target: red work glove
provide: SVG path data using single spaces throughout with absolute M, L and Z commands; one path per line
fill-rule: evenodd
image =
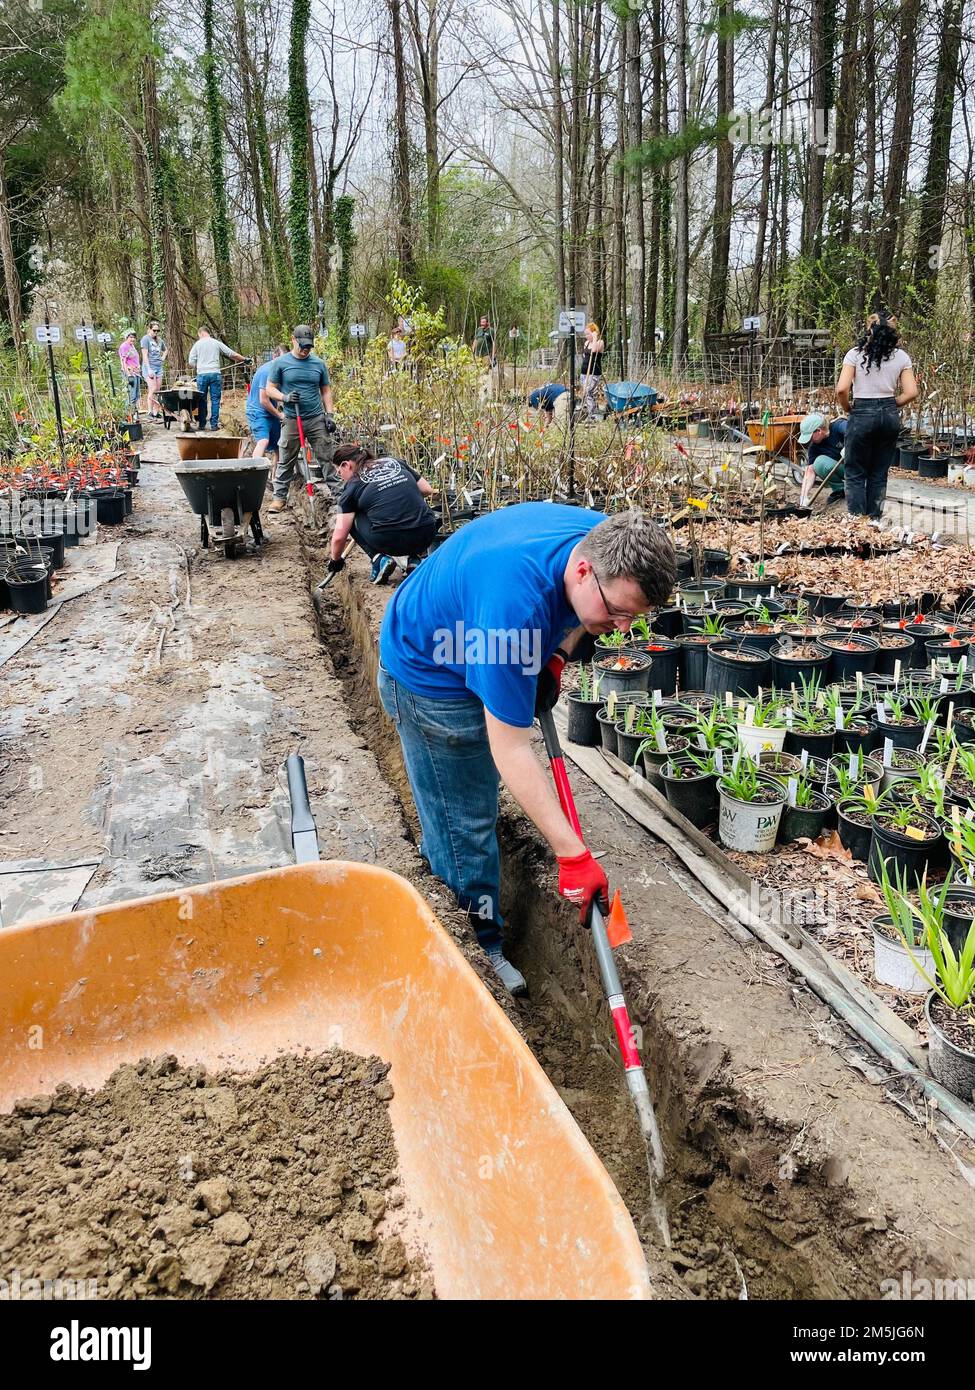
M 565 664 L 565 656 L 558 650 L 549 660 L 545 667 L 540 671 L 537 681 L 535 709 L 536 716 L 552 710 L 559 699 L 561 677 Z
M 559 857 L 559 893 L 580 907 L 580 919 L 584 925 L 588 925 L 589 910 L 592 902 L 596 899 L 603 913 L 609 914 L 608 883 L 605 873 L 587 849 L 582 854 L 572 857 Z

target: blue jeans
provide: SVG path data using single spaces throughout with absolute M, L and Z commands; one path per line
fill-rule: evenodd
M 139 404 L 141 387 L 141 376 L 138 374 L 126 376 L 126 380 L 128 391 L 128 403 L 131 408 L 137 409 Z
M 901 417 L 893 397 L 854 401 L 848 424 L 845 443 L 845 482 L 848 512 L 852 515 L 866 515 L 877 520 L 882 516 L 886 495 L 889 470 L 894 461 L 897 441 L 901 428 Z
M 496 830 L 499 795 L 499 777 L 489 748 L 483 705 L 474 697 L 437 699 L 417 695 L 399 682 L 380 664 L 377 684 L 384 709 L 396 726 L 422 831 L 420 851 L 434 873 L 446 883 L 470 918 L 482 949 L 500 950 L 503 924 L 499 908 L 500 860 Z
M 203 429 L 206 425 L 208 391 L 210 399 L 210 429 L 216 429 L 219 422 L 219 413 L 222 394 L 222 378 L 219 372 L 199 374 L 197 380 L 197 388 L 202 397 L 199 407 L 198 420 L 199 427 Z

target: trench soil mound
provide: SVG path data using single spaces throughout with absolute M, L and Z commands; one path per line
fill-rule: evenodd
M 433 1281 L 426 1263 L 404 1240 L 406 1213 L 388 1107 L 393 1091 L 387 1062 L 334 1050 L 315 1056 L 284 1055 L 254 1073 L 209 1073 L 200 1065 L 183 1066 L 171 1055 L 119 1067 L 97 1092 L 61 1085 L 51 1094 L 19 1099 L 12 1114 L 0 1116 L 0 1252 L 25 1289 L 28 1280 L 82 1281 L 78 1296 L 108 1298 L 401 1300 L 434 1298 Z

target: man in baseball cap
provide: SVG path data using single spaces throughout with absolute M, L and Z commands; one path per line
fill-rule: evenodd
M 273 484 L 274 499 L 267 510 L 277 514 L 285 509 L 300 449 L 297 419 L 299 413 L 304 435 L 334 495 L 338 496 L 342 489 L 342 482 L 331 460 L 336 448 L 334 423 L 331 419 L 333 400 L 326 362 L 313 353 L 314 333 L 310 325 L 300 324 L 293 329 L 291 351 L 275 360 L 267 377 L 265 392 L 271 400 L 282 405 L 284 417 L 280 438 L 280 458 Z
M 831 493 L 830 502 L 844 496 L 844 469 L 841 461 L 846 435 L 847 419 L 839 419 L 829 425 L 825 416 L 817 411 L 805 415 L 800 425 L 798 442 L 806 448 L 806 466 L 800 496 L 800 505 L 807 505 L 816 480 L 829 478 Z

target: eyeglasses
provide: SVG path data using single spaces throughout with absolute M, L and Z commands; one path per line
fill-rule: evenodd
M 612 608 L 608 602 L 595 570 L 593 567 L 590 571 L 595 582 L 608 617 L 614 620 L 631 622 L 637 617 L 642 615 L 625 612 Z

